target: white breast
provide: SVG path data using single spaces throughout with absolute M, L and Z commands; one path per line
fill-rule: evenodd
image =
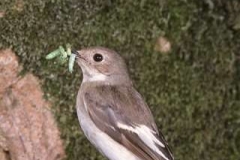
M 78 118 L 80 122 L 81 127 L 84 133 L 90 142 L 103 154 L 111 160 L 142 160 L 136 156 L 131 152 L 129 151 L 124 147 L 120 144 L 115 141 L 109 136 L 96 127 L 96 126 L 92 121 L 87 113 L 88 112 L 81 110 L 84 108 L 85 111 L 85 107 L 84 107 L 80 109 L 78 108 L 77 107 Z

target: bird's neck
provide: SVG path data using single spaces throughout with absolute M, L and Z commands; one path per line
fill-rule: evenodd
M 128 75 L 110 75 L 99 74 L 95 75 L 87 76 L 89 75 L 83 75 L 83 77 L 82 84 L 89 83 L 93 84 L 93 83 L 97 84 L 108 85 L 132 85 L 132 81 L 130 79 Z

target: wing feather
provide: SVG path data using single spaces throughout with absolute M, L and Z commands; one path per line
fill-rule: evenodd
M 145 160 L 173 160 L 171 152 L 166 142 L 162 136 L 160 136 L 155 123 L 152 115 L 148 107 L 144 102 L 139 93 L 133 88 L 125 87 L 104 86 L 100 86 L 88 90 L 84 95 L 84 100 L 87 106 L 86 107 L 89 114 L 91 118 L 98 128 L 105 132 L 109 135 L 116 141 L 121 144 L 125 146 L 135 154 L 139 157 Z

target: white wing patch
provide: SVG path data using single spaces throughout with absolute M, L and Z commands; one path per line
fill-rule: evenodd
M 136 133 L 139 137 L 147 146 L 160 155 L 166 160 L 169 160 L 158 148 L 155 144 L 155 143 L 162 147 L 165 147 L 165 145 L 156 138 L 154 134 L 156 132 L 150 129 L 146 126 L 145 125 L 141 125 L 134 127 L 126 125 L 121 123 L 117 123 L 117 126 L 122 129 L 132 131 L 130 132 Z

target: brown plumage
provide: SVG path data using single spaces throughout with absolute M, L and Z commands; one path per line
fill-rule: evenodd
M 105 48 L 98 47 L 96 48 L 91 48 L 78 51 L 77 56 L 78 57 L 77 61 L 83 72 L 83 81 L 77 99 L 77 110 L 80 123 L 84 132 L 93 145 L 103 153 L 107 157 L 111 160 L 123 160 L 127 157 L 130 160 L 174 160 L 168 146 L 161 133 L 159 133 L 150 110 L 139 93 L 134 88 L 130 79 L 123 59 L 115 52 Z M 97 136 L 102 133 L 104 137 Z M 111 144 L 113 148 L 109 148 Z M 116 154 L 114 154 L 114 148 L 115 150 Z M 122 155 L 115 155 L 120 153 Z

